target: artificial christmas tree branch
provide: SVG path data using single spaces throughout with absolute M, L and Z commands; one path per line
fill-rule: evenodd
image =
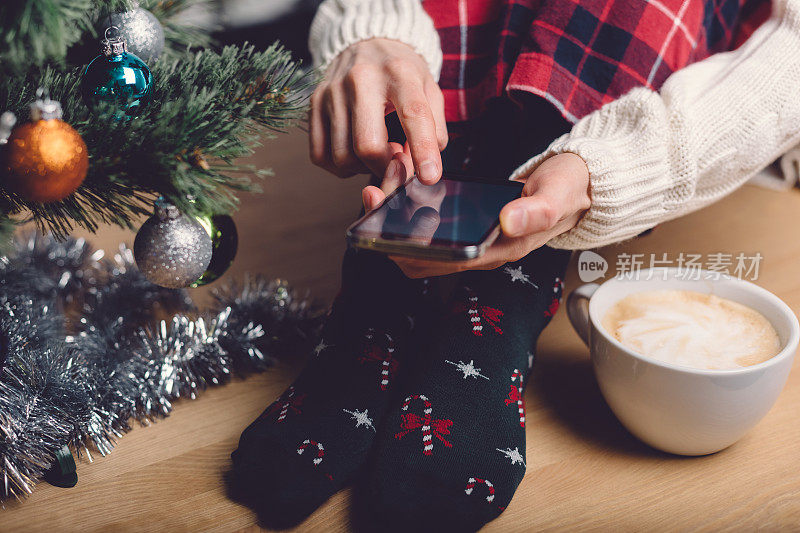
M 16 0 L 0 3 L 0 71 L 6 76 L 13 74 L 27 74 L 47 65 L 53 66 L 60 70 L 81 65 L 95 55 L 97 40 L 101 38 L 105 27 L 104 17 L 111 13 L 128 10 L 138 5 L 151 11 L 163 26 L 166 39 L 165 55 L 181 56 L 189 49 L 200 49 L 213 45 L 213 40 L 207 32 L 183 21 L 184 12 L 189 8 L 209 4 L 211 0 Z M 68 54 L 75 49 L 83 53 L 84 57 Z
M 0 212 L 10 217 L 30 216 L 41 229 L 62 238 L 77 225 L 94 232 L 102 222 L 130 228 L 136 218 L 150 212 L 153 199 L 162 195 L 189 215 L 203 213 L 229 213 L 237 206 L 236 192 L 256 188 L 249 177 L 263 175 L 264 171 L 235 163 L 236 159 L 250 155 L 266 130 L 281 131 L 304 114 L 306 89 L 313 84 L 313 75 L 300 70 L 288 52 L 277 44 L 262 52 L 249 45 L 226 47 L 220 51 L 186 49 L 197 30 L 182 30 L 175 20 L 180 11 L 197 0 L 141 2 L 166 20 L 168 52 L 151 66 L 154 82 L 150 103 L 134 119 L 118 121 L 111 107 L 90 112 L 81 99 L 78 87 L 83 66 L 68 65 L 65 59 L 69 46 L 82 40 L 65 26 L 70 21 L 86 35 L 95 35 L 84 19 L 100 9 L 115 8 L 102 1 L 90 5 L 84 0 L 21 1 L 21 7 L 0 7 L 1 35 L 0 62 L 11 75 L 0 78 L 0 108 L 24 117 L 38 87 L 47 87 L 52 98 L 62 103 L 64 120 L 78 131 L 86 143 L 90 157 L 89 174 L 77 192 L 61 201 L 49 203 L 32 202 L 0 186 Z M 47 46 L 35 46 L 32 26 L 37 24 L 39 39 L 53 41 Z M 24 54 L 20 47 L 29 49 L 27 72 L 20 72 Z M 63 29 L 54 19 L 63 18 Z M 82 11 L 84 20 L 79 22 L 77 13 Z
M 173 53 L 179 53 L 191 48 L 197 49 L 211 46 L 214 42 L 206 31 L 181 22 L 180 18 L 182 13 L 188 8 L 208 4 L 210 0 L 144 0 L 139 2 L 140 6 L 152 12 L 161 22 L 164 27 L 166 39 L 166 47 L 165 52 L 167 56 Z
M 211 45 L 213 41 L 206 31 L 181 22 L 182 13 L 188 8 L 208 4 L 208 0 L 104 0 L 15 0 L 0 3 L 0 72 L 27 72 L 32 68 L 54 63 L 64 65 L 70 48 L 85 46 L 85 41 L 95 41 L 104 28 L 98 28 L 96 22 L 107 14 L 130 9 L 138 5 L 152 12 L 164 27 L 166 38 L 166 54 L 181 53 L 188 48 L 202 48 Z
M 135 419 L 144 422 L 169 413 L 173 402 L 231 378 L 267 368 L 279 353 L 310 342 L 317 324 L 304 303 L 283 283 L 256 279 L 218 294 L 215 311 L 202 320 L 184 291 L 164 288 L 194 286 L 215 280 L 233 261 L 238 239 L 230 212 L 237 206 L 237 192 L 257 188 L 251 179 L 268 172 L 238 163 L 269 133 L 282 131 L 302 116 L 314 75 L 304 71 L 278 43 L 261 52 L 247 44 L 214 50 L 209 35 L 184 23 L 180 13 L 207 0 L 15 0 L 0 3 L 0 110 L 14 113 L 0 117 L 0 241 L 8 241 L 15 221 L 32 220 L 43 230 L 63 239 L 76 225 L 94 231 L 103 223 L 131 227 L 136 218 L 153 212 L 154 200 L 160 206 L 135 241 L 136 259 L 150 259 L 156 273 L 135 268 L 133 252 L 123 247 L 111 262 L 80 240 L 55 241 L 52 236 L 22 238 L 11 252 L 0 257 L 0 499 L 27 496 L 41 476 L 60 469 L 64 486 L 76 483 L 71 453 L 108 452 Z M 143 57 L 129 51 L 123 35 L 132 35 Z M 159 311 L 178 315 L 156 327 Z M 179 266 L 184 278 L 178 285 L 175 279 Z M 98 56 L 98 32 L 105 36 Z M 196 257 L 204 244 L 204 261 Z

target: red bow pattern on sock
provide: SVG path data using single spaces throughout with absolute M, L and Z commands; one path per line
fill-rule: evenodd
M 284 421 L 290 413 L 297 414 L 301 414 L 301 406 L 306 394 L 304 393 L 297 395 L 294 386 L 291 386 L 274 402 L 262 414 L 260 418 L 264 418 L 278 413 L 275 422 L 279 423 Z
M 518 408 L 519 420 L 520 427 L 525 428 L 525 417 L 523 387 L 523 379 L 522 375 L 518 369 L 515 369 L 512 374 L 511 380 L 512 382 L 517 381 L 517 385 L 511 384 L 508 396 L 504 401 L 507 406 L 516 403 Z
M 466 301 L 457 303 L 454 308 L 454 312 L 466 312 L 471 328 L 472 333 L 476 336 L 483 336 L 484 327 L 484 323 L 493 329 L 498 335 L 502 335 L 503 332 L 499 324 L 501 318 L 504 314 L 501 310 L 491 307 L 479 304 L 477 296 L 473 290 L 465 287 L 466 295 Z
M 398 362 L 394 356 L 395 346 L 393 339 L 390 335 L 384 334 L 388 341 L 387 347 L 385 349 L 374 342 L 375 338 L 375 331 L 371 329 L 367 332 L 366 337 L 370 342 L 358 360 L 361 364 L 370 363 L 378 363 L 380 370 L 380 377 L 379 386 L 382 391 L 388 390 L 390 379 L 396 371 L 398 366 Z
M 412 413 L 401 414 L 401 431 L 395 434 L 395 439 L 401 439 L 406 435 L 421 428 L 423 444 L 423 454 L 428 456 L 432 455 L 433 447 L 433 443 L 432 436 L 435 435 L 447 448 L 453 445 L 442 436 L 450 433 L 449 429 L 453 424 L 452 420 L 446 419 L 432 419 L 432 404 L 425 395 L 411 395 L 406 398 L 402 406 L 402 411 L 407 411 L 412 400 L 419 399 L 424 403 L 423 416 Z

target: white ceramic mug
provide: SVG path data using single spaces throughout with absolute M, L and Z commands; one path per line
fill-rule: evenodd
M 572 291 L 567 300 L 567 312 L 572 325 L 590 349 L 594 371 L 603 395 L 616 416 L 629 431 L 647 444 L 664 451 L 682 455 L 702 455 L 717 452 L 733 444 L 765 416 L 780 394 L 791 368 L 800 337 L 800 327 L 794 314 L 784 302 L 768 291 L 750 282 L 723 276 L 717 279 L 702 279 L 710 273 L 700 270 L 700 279 L 686 279 L 686 272 L 673 268 L 642 269 L 636 278 L 612 278 L 601 284 L 586 284 Z M 664 289 L 710 293 L 741 303 L 759 312 L 769 320 L 779 335 L 782 349 L 776 356 L 759 364 L 731 370 L 710 370 L 690 368 L 659 361 L 636 353 L 619 342 L 602 327 L 602 318 L 615 303 L 633 293 Z

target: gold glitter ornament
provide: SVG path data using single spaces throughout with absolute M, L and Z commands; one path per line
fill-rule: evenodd
M 236 255 L 238 246 L 238 232 L 233 218 L 225 214 L 198 216 L 195 218 L 211 237 L 213 250 L 210 262 L 205 272 L 190 286 L 194 288 L 209 284 L 222 276 L 232 263 Z
M 16 126 L 11 132 L 3 149 L 2 179 L 3 187 L 31 202 L 47 203 L 61 200 L 76 191 L 87 175 L 88 167 L 88 150 L 83 140 L 76 130 L 61 119 L 62 113 L 60 104 L 46 96 L 35 101 L 31 106 L 31 121 Z

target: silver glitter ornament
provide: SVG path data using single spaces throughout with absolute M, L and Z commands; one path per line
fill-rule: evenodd
M 134 256 L 138 267 L 148 280 L 162 287 L 175 288 L 188 287 L 205 272 L 210 262 L 213 250 L 210 236 L 196 220 L 181 213 L 178 208 L 162 199 L 155 202 L 155 213 L 139 229 L 134 242 Z
M 165 43 L 164 29 L 159 21 L 152 13 L 145 9 L 137 6 L 133 10 L 103 16 L 98 22 L 98 31 L 102 34 L 104 29 L 113 26 L 117 28 L 115 36 L 126 43 L 129 51 L 140 58 L 149 65 L 156 61 L 164 49 Z

